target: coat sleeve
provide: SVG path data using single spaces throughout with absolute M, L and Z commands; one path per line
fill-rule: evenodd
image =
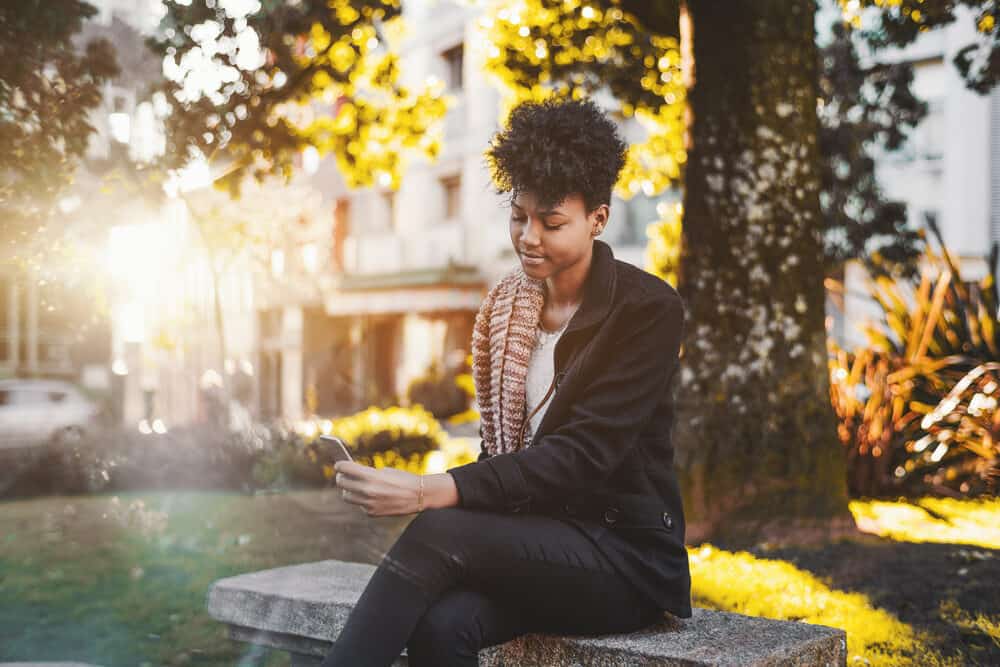
M 519 451 L 486 456 L 482 452 L 478 460 L 447 470 L 454 478 L 462 507 L 516 512 L 528 510 L 533 504 L 548 504 L 597 487 L 608 478 L 636 444 L 641 425 L 648 420 L 668 389 L 677 366 L 685 313 L 681 298 L 674 296 L 664 301 L 648 304 L 635 316 L 624 319 L 599 367 L 594 370 L 592 379 L 580 389 L 565 422 L 546 434 L 533 446 Z

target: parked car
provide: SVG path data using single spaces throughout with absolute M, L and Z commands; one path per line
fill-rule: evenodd
M 0 451 L 55 446 L 77 441 L 90 431 L 98 427 L 101 411 L 99 404 L 88 397 L 76 386 L 69 381 L 37 379 L 0 379 Z

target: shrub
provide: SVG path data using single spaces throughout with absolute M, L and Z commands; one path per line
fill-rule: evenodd
M 424 408 L 372 408 L 337 420 L 307 421 L 293 427 L 280 420 L 235 431 L 204 425 L 175 428 L 164 434 L 143 434 L 130 429 L 116 428 L 94 433 L 79 440 L 9 458 L 0 468 L 0 497 L 45 494 L 65 494 L 162 489 L 240 490 L 245 492 L 306 486 L 326 486 L 332 484 L 334 461 L 331 448 L 317 437 L 322 432 L 335 434 L 343 439 L 357 462 L 375 467 L 396 467 L 416 473 L 435 472 L 475 460 L 459 443 L 450 441 L 435 418 Z
M 443 370 L 439 362 L 433 361 L 423 375 L 411 381 L 407 389 L 407 398 L 411 406 L 422 406 L 438 419 L 445 419 L 468 410 L 471 393 L 471 376 L 461 368 L 450 371 Z
M 296 427 L 296 436 L 287 438 L 289 445 L 295 452 L 291 459 L 291 479 L 309 484 L 324 484 L 333 478 L 333 448 L 318 438 L 321 433 L 333 434 L 344 441 L 354 459 L 361 464 L 376 467 L 390 466 L 417 472 L 427 469 L 427 456 L 443 448 L 447 440 L 447 435 L 432 414 L 420 406 L 410 408 L 396 407 L 383 408 L 371 407 L 361 412 L 340 419 L 304 422 Z
M 174 428 L 163 434 L 143 434 L 135 430 L 118 427 L 94 431 L 78 439 L 58 441 L 36 451 L 23 453 L 21 460 L 25 462 L 16 477 L 8 480 L 0 494 L 11 496 L 46 494 L 68 494 L 176 488 L 252 491 L 258 485 L 254 478 L 254 469 L 269 443 L 269 430 L 262 426 L 235 432 L 203 425 Z
M 997 244 L 991 248 L 987 275 L 975 286 L 964 282 L 933 221 L 928 221 L 943 250 L 940 257 L 927 248 L 928 265 L 916 285 L 906 285 L 883 275 L 877 278 L 871 293 L 882 308 L 883 322 L 865 327 L 870 347 L 849 353 L 830 341 L 831 400 L 840 420 L 839 435 L 848 452 L 850 490 L 854 495 L 915 494 L 973 495 L 993 491 L 1000 468 L 1000 412 L 997 408 L 997 391 L 1000 381 L 1000 333 L 997 290 L 994 280 L 997 263 Z M 912 305 L 905 299 L 907 291 L 913 293 Z

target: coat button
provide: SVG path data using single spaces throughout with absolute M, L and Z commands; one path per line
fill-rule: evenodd
M 520 506 L 516 506 L 512 508 L 511 511 L 516 513 L 521 511 L 521 507 Z
M 673 529 L 673 520 L 668 512 L 662 512 L 662 520 L 665 527 L 668 531 Z
M 612 524 L 617 521 L 617 517 L 620 511 L 618 508 L 608 508 L 604 513 L 604 519 L 608 524 Z
M 576 515 L 576 510 L 575 508 L 572 504 L 569 503 L 565 504 L 563 509 L 566 513 L 567 514 L 572 515 Z

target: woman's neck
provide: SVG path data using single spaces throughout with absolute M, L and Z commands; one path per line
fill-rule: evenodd
M 545 279 L 546 298 L 546 309 L 559 310 L 566 308 L 573 308 L 582 301 L 584 287 L 592 262 L 592 249 L 586 255 L 573 265 Z

